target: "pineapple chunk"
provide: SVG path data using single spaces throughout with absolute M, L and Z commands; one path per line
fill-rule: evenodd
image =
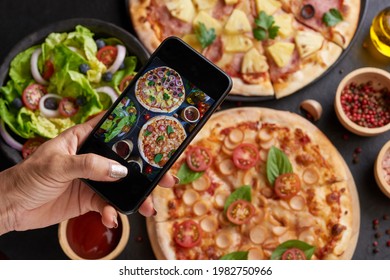
M 255 48 L 251 48 L 244 56 L 241 68 L 241 72 L 245 74 L 249 74 L 260 73 L 267 71 L 269 69 L 268 65 L 266 61 L 266 57 L 265 56 L 260 54 L 258 50 Z
M 237 0 L 225 0 L 225 4 L 228 5 L 232 5 L 237 3 L 239 1 Z
M 274 14 L 277 10 L 281 8 L 281 4 L 279 1 L 275 0 L 256 0 L 256 5 L 258 12 L 263 11 L 267 14 L 270 15 Z
M 207 10 L 211 9 L 216 5 L 217 1 L 218 0 L 193 0 L 194 3 L 198 10 Z
M 293 43 L 285 42 L 278 42 L 268 47 L 267 49 L 269 53 L 277 65 L 282 68 L 283 67 L 287 66 L 291 59 L 295 48 L 295 46 Z
M 195 18 L 193 22 L 194 29 L 199 23 L 203 23 L 206 27 L 208 29 L 214 28 L 216 35 L 220 34 L 222 30 L 222 26 L 220 22 L 211 16 L 206 12 L 205 11 L 201 11 Z
M 312 32 L 310 31 L 298 31 L 295 37 L 295 41 L 297 45 L 298 51 L 301 57 L 304 58 L 308 56 L 309 56 L 317 51 L 322 47 L 324 40 L 323 36 L 321 34 Z
M 244 32 L 248 32 L 252 31 L 252 28 L 247 16 L 244 12 L 238 9 L 234 9 L 231 15 L 227 21 L 225 27 L 225 29 L 226 33 L 231 34 L 239 34 Z
M 278 33 L 282 38 L 286 38 L 293 34 L 294 31 L 293 26 L 293 16 L 289 14 L 279 14 L 274 16 L 275 24 L 275 25 L 280 27 Z
M 183 36 L 182 39 L 192 47 L 199 52 L 202 52 L 202 47 L 197 38 L 195 34 L 187 34 Z
M 183 21 L 188 22 L 192 22 L 192 21 L 195 16 L 195 8 L 191 0 L 165 0 L 166 5 L 171 15 Z
M 249 38 L 243 35 L 224 35 L 223 38 L 225 51 L 230 52 L 245 52 L 249 50 L 253 45 L 252 40 Z

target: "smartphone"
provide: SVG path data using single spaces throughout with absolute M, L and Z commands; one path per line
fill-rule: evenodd
M 100 121 L 80 148 L 77 154 L 94 153 L 115 160 L 128 168 L 128 176 L 115 182 L 101 182 L 83 179 L 87 184 L 109 203 L 125 214 L 134 213 L 155 187 L 161 178 L 168 170 L 205 123 L 226 97 L 232 86 L 232 82 L 229 76 L 176 36 L 165 39 L 115 102 Z

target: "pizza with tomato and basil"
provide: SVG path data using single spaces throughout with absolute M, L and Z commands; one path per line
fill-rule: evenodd
M 248 96 L 273 96 L 280 98 L 293 93 L 321 76 L 338 58 L 351 41 L 357 28 L 360 11 L 360 0 L 209 0 L 166 0 L 162 1 L 152 0 L 130 0 L 130 12 L 134 28 L 140 39 L 150 52 L 154 51 L 165 38 L 173 35 L 181 38 L 231 76 L 233 81 L 232 94 Z
M 140 104 L 148 110 L 160 113 L 169 113 L 174 111 L 183 103 L 185 96 L 185 91 L 183 81 L 180 75 L 176 71 L 171 68 L 163 66 L 165 67 L 157 67 L 146 72 L 136 83 L 135 95 Z
M 162 168 L 169 159 L 185 139 L 186 135 L 185 129 L 178 119 L 168 116 L 157 116 L 152 118 L 142 126 L 139 135 L 138 146 L 141 157 L 149 164 L 158 168 Z
M 330 142 L 314 125 L 296 114 L 268 109 L 248 107 L 228 110 L 217 113 L 212 117 L 173 166 L 171 172 L 180 178 L 181 184 L 171 189 L 157 187 L 152 194 L 157 215 L 147 220 L 148 232 L 156 257 L 160 259 L 350 259 L 356 245 L 359 229 L 359 204 L 355 185 L 349 170 L 341 156 Z

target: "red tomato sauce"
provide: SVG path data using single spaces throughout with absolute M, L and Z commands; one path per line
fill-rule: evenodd
M 76 254 L 85 259 L 98 259 L 107 255 L 115 249 L 119 242 L 122 230 L 122 225 L 120 219 L 118 219 L 118 227 L 115 229 L 106 228 L 102 223 L 100 214 L 92 211 L 81 216 L 70 219 L 67 224 L 66 235 L 70 246 Z

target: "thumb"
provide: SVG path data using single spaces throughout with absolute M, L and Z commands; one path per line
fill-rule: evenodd
M 80 155 L 73 155 L 69 157 L 69 161 L 64 163 L 65 165 L 64 169 L 66 170 L 65 175 L 69 181 L 77 178 L 81 178 L 88 179 L 96 181 L 114 181 L 120 178 L 124 178 L 128 173 L 128 169 L 124 166 L 117 162 L 95 154 L 84 154 Z

